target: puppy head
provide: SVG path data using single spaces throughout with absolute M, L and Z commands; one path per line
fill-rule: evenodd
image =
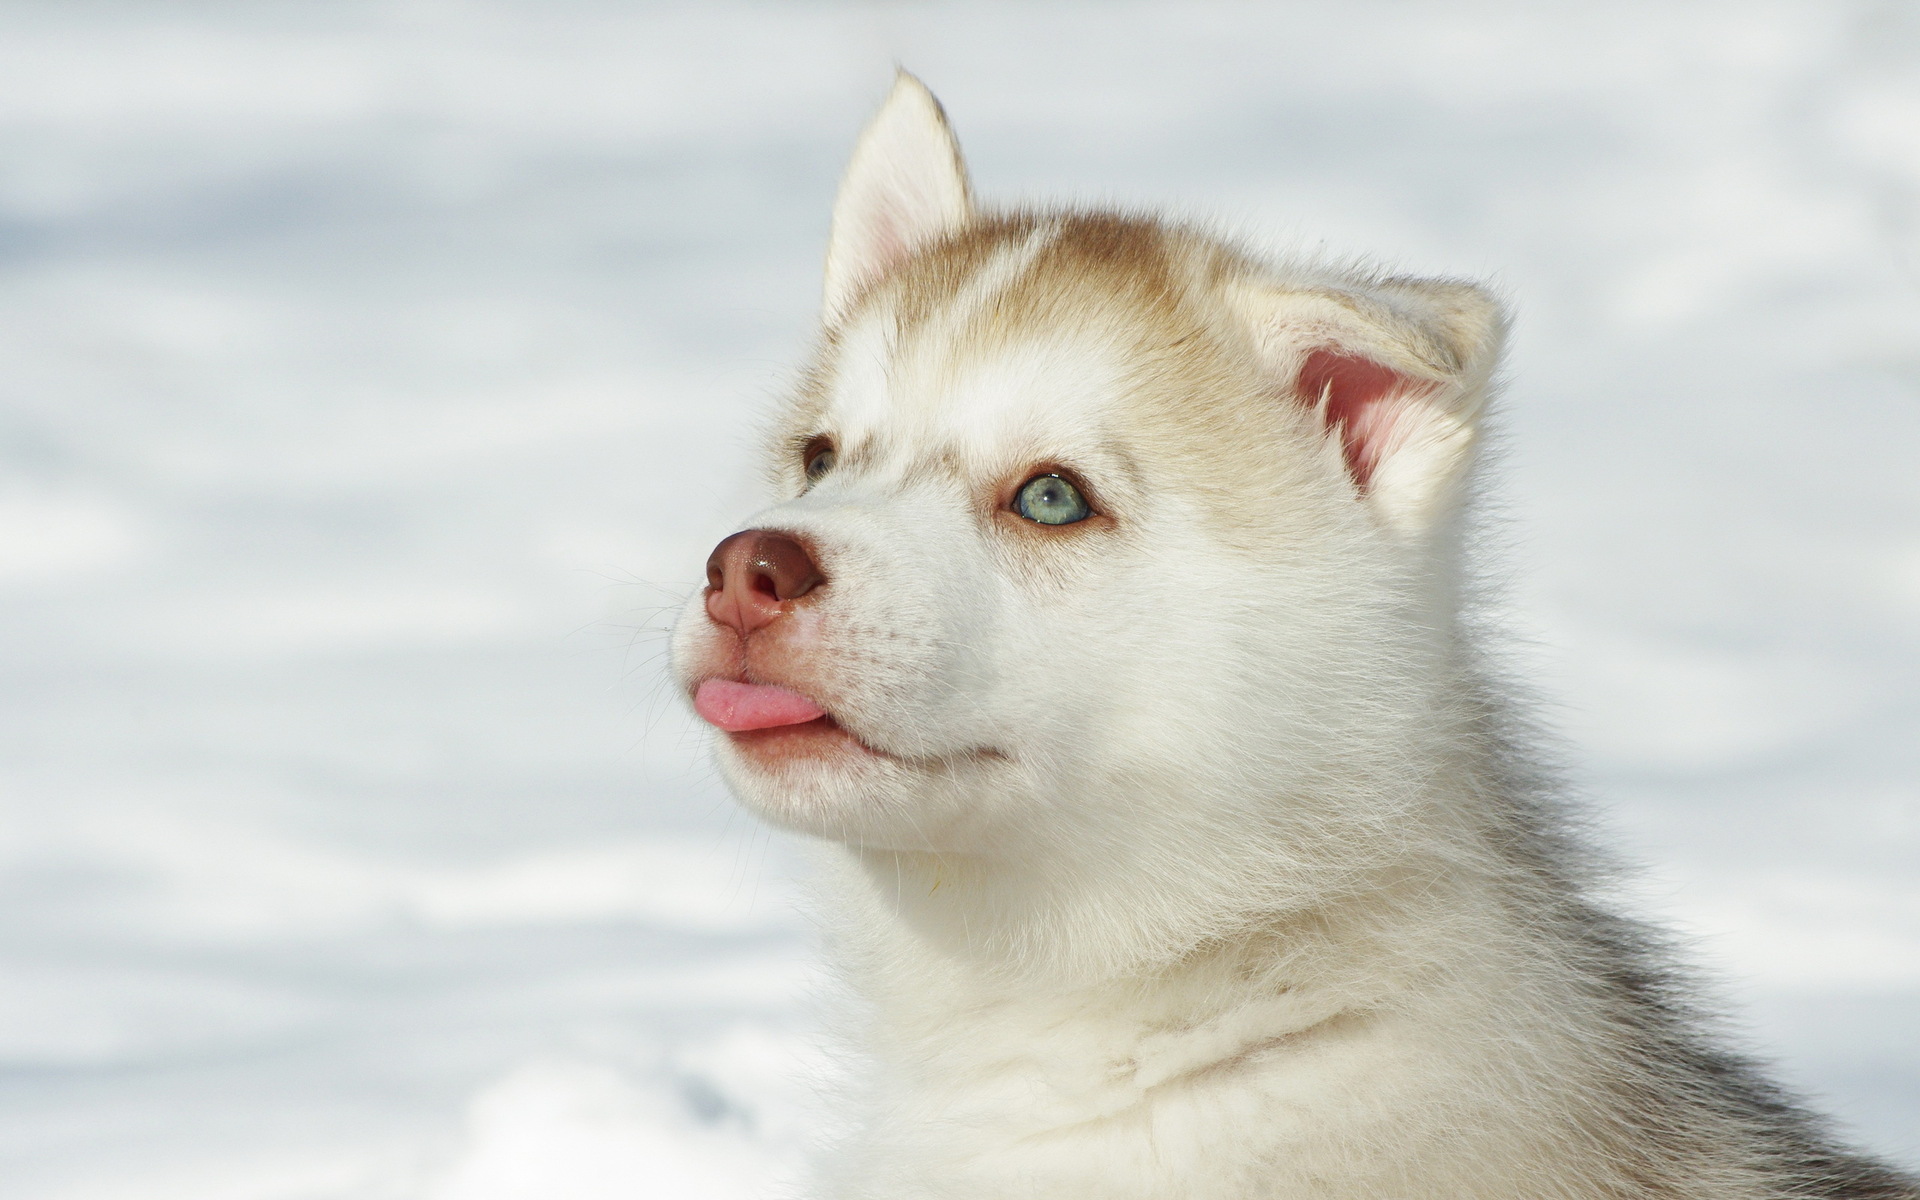
M 1297 852 L 1345 818 L 1314 808 L 1317 784 L 1368 768 L 1384 743 L 1406 735 L 1424 667 L 1445 650 L 1453 519 L 1501 329 L 1494 302 L 1467 285 L 1264 267 L 1196 233 L 1108 213 L 977 213 L 950 130 L 926 89 L 905 75 L 859 145 L 835 207 L 821 346 L 768 451 L 778 498 L 714 554 L 706 592 L 691 602 L 675 634 L 676 669 L 699 711 L 718 726 L 721 768 L 743 802 L 778 824 L 868 849 L 1048 861 L 1067 871 L 1170 862 L 1177 847 L 1283 841 Z

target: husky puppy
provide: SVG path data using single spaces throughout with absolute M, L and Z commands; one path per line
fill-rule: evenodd
M 859 142 L 835 203 L 819 353 L 786 407 L 768 458 L 779 500 L 718 546 L 675 634 L 676 669 L 740 801 L 773 823 L 834 843 L 829 923 L 844 969 L 866 1006 L 860 1037 L 871 1073 L 854 1131 L 823 1164 L 819 1192 L 839 1200 L 1119 1200 L 1920 1197 L 1913 1181 L 1833 1143 L 1820 1123 L 1706 1033 L 1657 936 L 1591 902 L 1589 863 L 1477 649 L 1463 566 L 1463 512 L 1504 323 L 1498 301 L 1474 284 L 1253 260 L 1195 230 L 1111 212 L 980 210 L 937 101 L 904 74 Z

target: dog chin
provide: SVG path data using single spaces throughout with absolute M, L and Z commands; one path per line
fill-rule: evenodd
M 868 849 L 907 851 L 953 851 L 967 849 L 957 831 L 973 823 L 966 818 L 981 781 L 970 778 L 992 767 L 999 756 L 966 755 L 956 759 L 921 760 L 894 756 L 865 744 L 827 717 L 800 725 L 719 735 L 715 752 L 722 774 L 739 799 L 766 820 L 792 831 Z

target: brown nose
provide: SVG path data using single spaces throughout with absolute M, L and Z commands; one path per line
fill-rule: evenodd
M 743 636 L 765 626 L 783 611 L 783 603 L 803 596 L 827 582 L 804 546 L 790 535 L 764 530 L 745 530 L 721 540 L 708 560 L 706 607 L 713 621 L 736 628 Z

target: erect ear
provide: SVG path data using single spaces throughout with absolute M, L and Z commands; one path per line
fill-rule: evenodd
M 886 102 L 862 133 L 840 185 L 835 204 L 825 270 L 824 317 L 829 326 L 840 322 L 862 290 L 909 258 L 917 248 L 970 222 L 974 212 L 964 165 L 957 144 L 936 99 L 917 78 L 901 70 Z
M 1497 301 L 1483 289 L 1464 283 L 1401 278 L 1346 286 L 1295 290 L 1276 283 L 1251 284 L 1239 294 L 1265 368 L 1285 399 L 1313 411 L 1326 439 L 1330 461 L 1342 465 L 1357 494 L 1386 525 L 1403 535 L 1415 536 L 1440 524 L 1457 504 L 1472 458 L 1489 381 L 1497 362 L 1506 323 Z

